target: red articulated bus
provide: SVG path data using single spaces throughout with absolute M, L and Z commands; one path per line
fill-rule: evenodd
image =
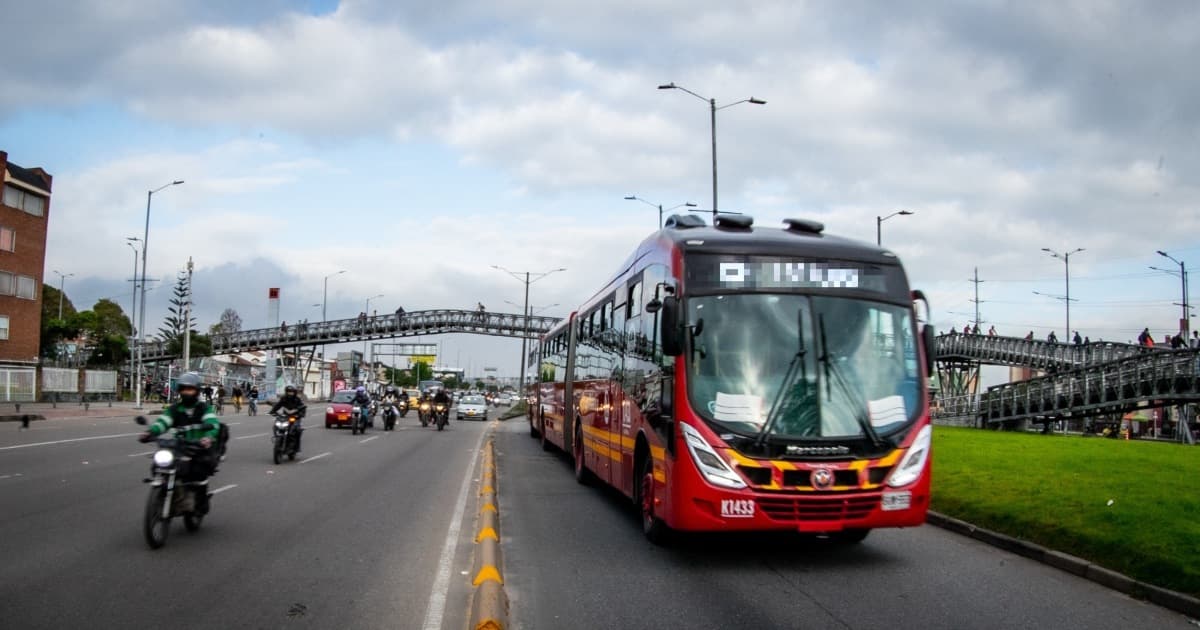
M 894 253 L 872 245 L 824 234 L 822 223 L 790 219 L 783 229 L 756 228 L 748 215 L 719 215 L 711 228 L 696 216 L 676 216 L 642 243 L 606 286 L 544 336 L 528 358 L 540 375 L 529 417 L 531 434 L 573 456 L 576 479 L 610 484 L 641 507 L 644 533 L 658 543 L 671 531 L 791 530 L 825 535 L 840 542 L 860 542 L 873 528 L 917 526 L 924 523 L 930 497 L 931 433 L 927 380 L 933 365 L 933 328 L 918 319 L 917 302 L 927 303 L 920 291 L 910 291 L 902 265 Z

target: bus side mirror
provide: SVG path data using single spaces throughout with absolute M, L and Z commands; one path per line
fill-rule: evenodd
M 922 331 L 923 341 L 925 346 L 926 360 L 927 376 L 931 376 L 934 372 L 934 367 L 936 356 L 936 334 L 932 324 L 925 324 Z
M 683 346 L 681 336 L 681 327 L 679 323 L 679 307 L 678 298 L 672 295 L 667 295 L 661 302 L 661 313 L 660 317 L 662 349 L 665 356 L 677 356 L 683 353 Z

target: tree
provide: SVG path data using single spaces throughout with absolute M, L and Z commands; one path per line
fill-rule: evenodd
M 159 339 L 168 343 L 169 347 L 173 348 L 177 347 L 182 348 L 182 336 L 186 330 L 192 330 L 193 342 L 198 334 L 195 330 L 195 318 L 189 315 L 188 321 L 184 321 L 186 307 L 189 299 L 188 279 L 185 274 L 180 274 L 173 290 L 173 294 L 169 302 L 168 314 L 159 330 Z
M 108 366 L 120 364 L 128 359 L 129 353 L 128 339 L 133 330 L 130 318 L 126 316 L 119 304 L 109 299 L 105 298 L 98 301 L 90 311 L 80 312 L 77 316 L 77 324 L 81 332 L 86 336 L 89 353 L 87 362 L 89 366 Z
M 242 319 L 235 309 L 231 308 L 226 308 L 221 314 L 218 323 L 213 325 L 211 330 L 214 335 L 236 333 L 242 331 Z
M 60 342 L 66 339 L 73 339 L 79 335 L 79 328 L 74 322 L 76 310 L 71 301 L 56 288 L 48 284 L 43 284 L 42 293 L 42 299 L 40 352 L 41 356 L 52 359 L 57 357 Z M 62 308 L 62 318 L 58 318 L 59 310 L 59 296 L 63 295 Z

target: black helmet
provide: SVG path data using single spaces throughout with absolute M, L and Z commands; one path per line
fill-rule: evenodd
M 202 380 L 199 375 L 193 372 L 188 372 L 179 376 L 177 380 L 177 388 L 190 387 L 199 389 L 202 384 Z
M 285 395 L 298 395 L 298 389 L 293 385 L 290 384 L 285 387 Z
M 200 388 L 202 384 L 202 380 L 199 375 L 193 372 L 189 372 L 181 375 L 177 380 L 177 391 L 179 392 L 181 401 L 189 407 L 195 405 L 198 400 Z M 190 389 L 190 393 L 184 393 L 184 389 Z

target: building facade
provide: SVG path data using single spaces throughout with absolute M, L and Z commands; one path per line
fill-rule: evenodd
M 8 161 L 8 154 L 0 150 L 0 170 L 3 174 L 2 193 L 0 197 L 0 364 L 35 364 L 39 354 L 43 280 L 52 184 L 52 176 L 40 168 L 24 168 Z

